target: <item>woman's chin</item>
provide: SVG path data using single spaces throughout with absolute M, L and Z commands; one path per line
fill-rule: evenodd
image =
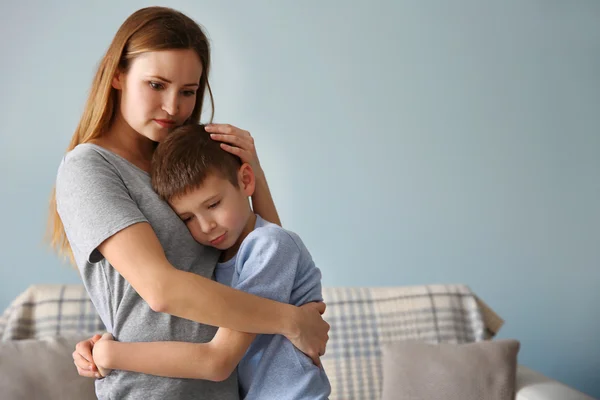
M 150 129 L 145 132 L 143 132 L 143 136 L 154 142 L 160 143 L 161 142 L 168 136 L 169 132 L 169 130 L 165 129 L 159 129 L 161 130 L 154 129 Z

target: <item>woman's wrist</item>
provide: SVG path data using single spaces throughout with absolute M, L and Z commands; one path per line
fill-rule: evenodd
M 300 313 L 300 309 L 295 306 L 286 304 L 286 311 L 282 314 L 281 323 L 281 330 L 280 334 L 291 340 L 297 338 L 300 334 L 300 322 L 301 318 Z

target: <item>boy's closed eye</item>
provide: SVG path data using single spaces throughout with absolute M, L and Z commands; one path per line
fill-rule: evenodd
M 218 200 L 220 201 L 217 201 L 213 203 L 211 203 L 208 207 L 208 209 L 213 209 L 217 207 L 220 203 L 222 201 Z

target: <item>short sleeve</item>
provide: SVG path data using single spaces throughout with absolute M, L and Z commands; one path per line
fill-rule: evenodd
M 129 192 L 120 175 L 112 164 L 96 151 L 88 148 L 83 151 L 73 151 L 64 158 L 59 168 L 56 183 L 56 195 L 57 209 L 76 260 L 79 266 L 86 262 L 95 263 L 100 261 L 104 258 L 96 249 L 104 241 L 121 230 L 133 224 L 147 221 Z
M 260 228 L 251 233 L 244 242 L 239 252 L 240 262 L 236 266 L 238 276 L 233 278 L 232 287 L 262 297 L 282 302 L 289 303 L 295 280 L 296 274 L 300 261 L 301 252 L 298 246 L 288 233 L 282 230 L 269 228 Z

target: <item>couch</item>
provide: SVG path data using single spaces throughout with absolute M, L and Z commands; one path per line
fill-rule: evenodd
M 452 343 L 457 345 L 492 340 L 504 322 L 465 285 L 426 285 L 428 286 L 392 287 L 324 288 L 324 297 L 328 307 L 324 317 L 332 325 L 327 351 L 322 360 L 332 385 L 331 400 L 346 399 L 381 399 L 383 378 L 381 345 L 397 341 L 414 340 L 431 343 Z M 82 285 L 33 285 L 15 299 L 0 318 L 0 390 L 3 399 L 95 399 L 93 381 L 77 375 L 70 356 L 76 342 L 84 338 L 103 331 L 104 327 Z M 589 396 L 520 365 L 516 373 L 516 400 L 591 400 Z

